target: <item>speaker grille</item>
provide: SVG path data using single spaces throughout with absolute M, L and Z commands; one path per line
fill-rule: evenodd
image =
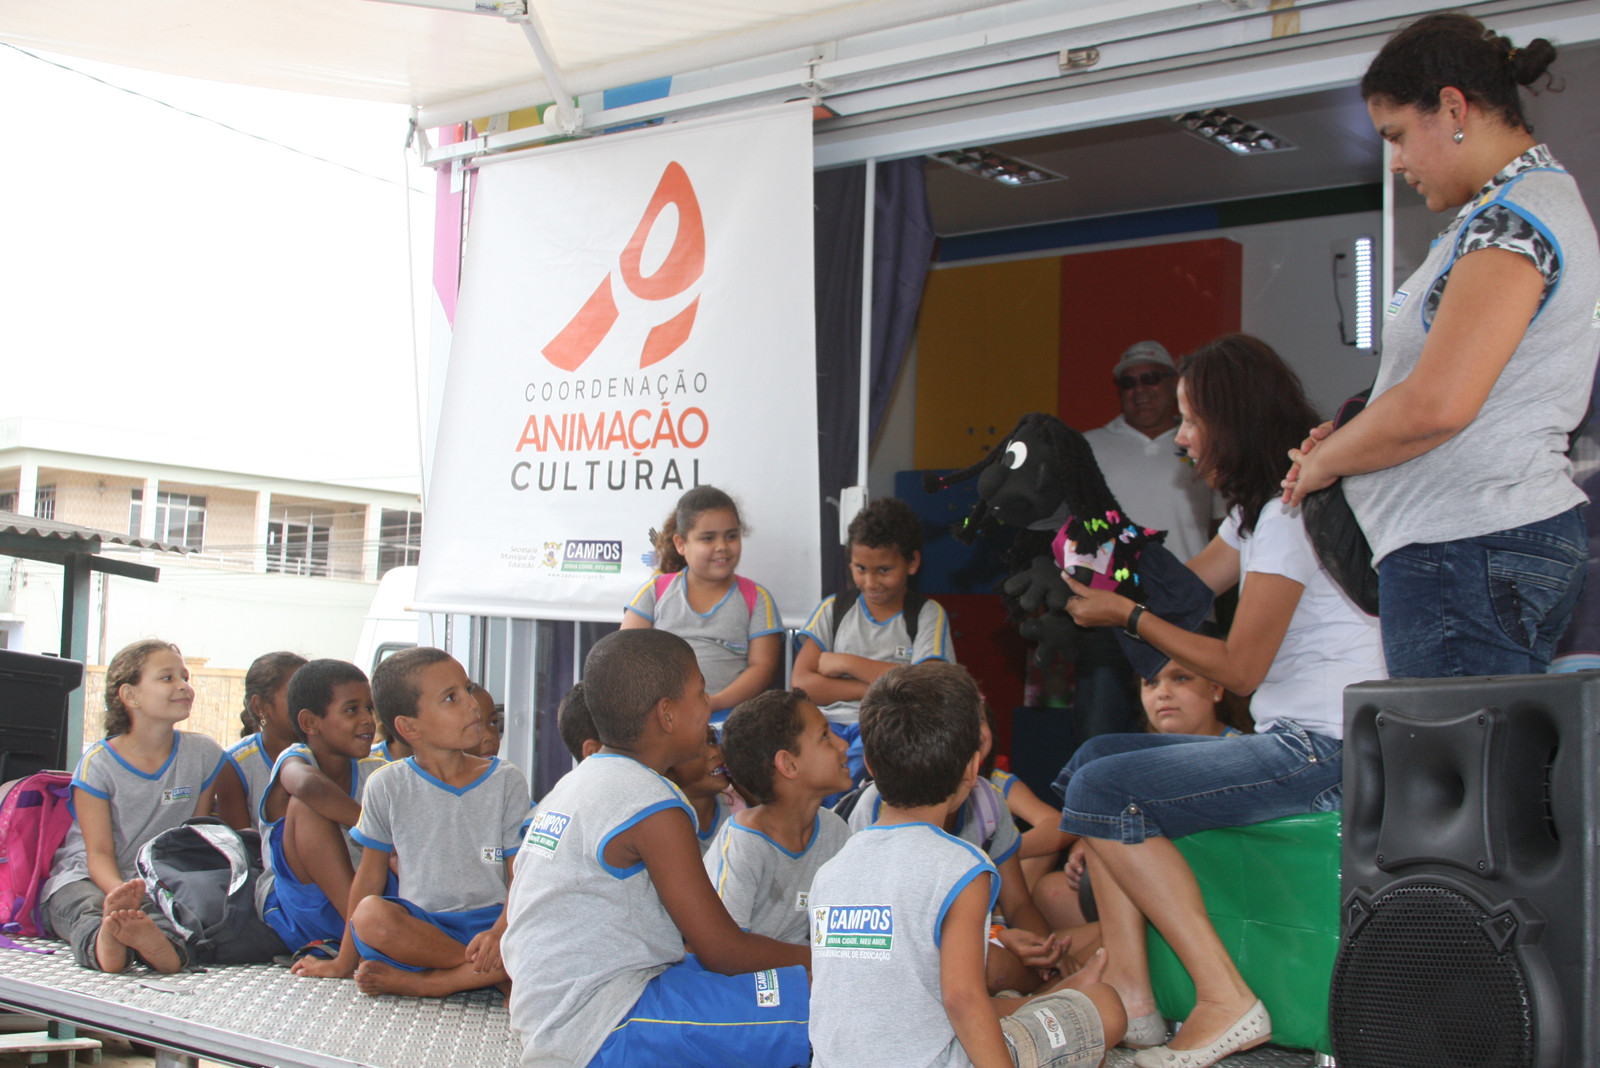
M 1329 997 L 1332 1049 L 1341 1068 L 1528 1068 L 1535 1064 L 1537 1047 L 1531 991 L 1514 943 L 1499 951 L 1485 926 L 1491 916 L 1473 900 L 1448 886 L 1410 885 L 1389 890 L 1372 901 L 1366 922 L 1352 928 L 1338 951 Z

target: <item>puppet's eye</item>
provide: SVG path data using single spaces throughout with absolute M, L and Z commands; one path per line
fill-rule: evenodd
M 1027 461 L 1027 445 L 1020 441 L 1014 441 L 1008 447 L 1001 461 L 1002 465 L 1009 469 L 1018 469 Z

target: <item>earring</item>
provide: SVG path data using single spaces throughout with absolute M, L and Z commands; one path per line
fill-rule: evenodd
M 1464 131 L 1458 126 L 1452 135 L 1452 139 L 1455 144 L 1460 145 L 1464 139 Z

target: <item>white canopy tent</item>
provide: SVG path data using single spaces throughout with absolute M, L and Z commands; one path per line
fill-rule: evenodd
M 687 117 L 811 96 L 836 115 L 817 124 L 817 164 L 829 166 L 1078 128 L 1350 83 L 1383 37 L 1408 18 L 1446 6 L 1468 9 L 1519 36 L 1543 35 L 1566 45 L 1600 39 L 1600 4 L 1590 0 L 1516 0 L 1450 5 L 1424 0 L 1028 0 L 875 0 L 871 3 L 798 0 L 681 3 L 674 0 L 276 0 L 268 5 L 226 0 L 136 0 L 87 6 L 44 0 L 10 0 L 0 11 L 0 39 L 24 47 L 202 78 L 409 104 L 425 129 L 552 103 L 577 106 L 542 126 L 492 131 L 461 144 L 426 149 L 432 163 L 524 147 L 546 139 L 664 116 Z M 605 110 L 603 91 L 671 77 L 670 93 L 659 99 Z

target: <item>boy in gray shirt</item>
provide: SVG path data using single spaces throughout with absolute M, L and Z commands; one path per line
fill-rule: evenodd
M 980 698 L 970 676 L 952 665 L 929 664 L 892 670 L 872 684 L 861 705 L 861 726 L 866 758 L 885 801 L 877 823 L 855 835 L 817 874 L 808 899 L 814 986 L 810 1032 L 816 1068 L 876 1064 L 996 1068 L 1007 1065 L 1093 1068 L 1122 1036 L 1126 1016 L 1115 990 L 1097 981 L 1104 965 L 1103 951 L 1087 967 L 1040 996 L 991 1002 L 984 979 L 988 917 L 997 893 L 997 870 L 979 849 L 939 829 L 977 782 Z
M 871 501 L 852 520 L 848 530 L 851 576 L 855 589 L 823 600 L 801 632 L 802 641 L 795 658 L 791 684 L 810 694 L 849 745 L 848 758 L 853 779 L 859 781 L 863 771 L 857 719 L 859 703 L 869 684 L 891 668 L 936 659 L 954 662 L 948 618 L 942 606 L 910 589 L 909 582 L 921 566 L 922 522 L 906 502 L 891 497 Z
M 359 822 L 351 835 L 364 849 L 351 891 L 349 930 L 362 961 L 354 976 L 363 993 L 437 996 L 509 982 L 498 950 L 506 922 L 504 904 L 529 805 L 527 782 L 516 767 L 471 753 L 482 742 L 482 716 L 463 667 L 442 650 L 421 647 L 398 652 L 379 665 L 372 680 L 374 703 L 389 732 L 412 747 L 412 756 L 377 770 L 366 785 Z M 392 855 L 399 860 L 398 897 L 383 897 Z
M 703 751 L 711 709 L 692 650 L 684 640 L 661 629 L 625 629 L 605 636 L 584 662 L 584 695 L 604 746 L 559 781 L 534 810 L 511 895 L 504 956 L 512 979 L 510 1020 L 523 1045 L 523 1068 L 730 1065 L 785 1067 L 807 1063 L 808 950 L 741 931 L 720 904 L 705 873 L 696 839 L 694 815 L 682 793 L 662 773 Z M 686 938 L 696 954 L 685 957 Z
M 704 861 L 716 891 L 736 923 L 747 930 L 791 943 L 807 944 L 807 897 L 815 872 L 841 848 L 851 832 L 840 816 L 820 807 L 823 798 L 850 787 L 845 741 L 832 731 L 825 717 L 801 690 L 765 692 L 736 706 L 724 727 L 722 750 L 733 780 L 760 803 L 727 819 L 711 842 Z

